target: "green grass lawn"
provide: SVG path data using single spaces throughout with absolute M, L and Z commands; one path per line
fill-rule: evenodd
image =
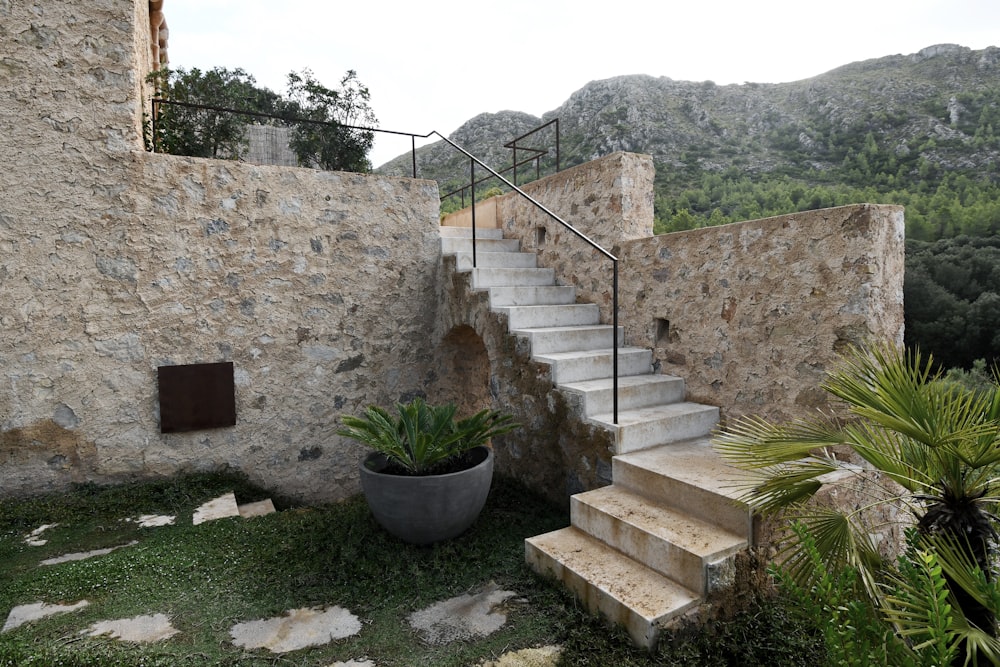
M 66 604 L 85 599 L 91 604 L 83 610 L 35 621 L 0 635 L 0 667 L 36 665 L 323 665 L 365 657 L 381 666 L 439 665 L 466 666 L 521 648 L 559 643 L 565 665 L 786 665 L 819 664 L 815 635 L 775 599 L 762 596 L 749 602 L 746 610 L 726 620 L 669 634 L 654 656 L 631 646 L 626 635 L 584 612 L 563 589 L 535 575 L 524 565 L 523 538 L 567 525 L 568 515 L 512 481 L 498 477 L 483 514 L 471 530 L 453 541 L 428 547 L 407 546 L 378 528 L 362 498 L 320 507 L 286 507 L 276 514 L 250 519 L 223 519 L 193 526 L 190 518 L 195 507 L 232 489 L 242 505 L 268 496 L 237 476 L 213 474 L 113 487 L 83 486 L 70 493 L 17 501 L 0 501 L 0 624 L 14 606 L 41 601 Z M 362 620 L 361 633 L 326 645 L 275 655 L 266 650 L 247 651 L 230 643 L 229 629 L 238 622 L 277 616 L 292 608 L 336 605 L 347 608 Z M 425 645 L 407 623 L 407 615 L 434 603 L 492 583 L 516 593 L 503 628 L 487 638 L 435 646 Z M 108 638 L 82 637 L 79 632 L 97 621 L 166 613 L 180 633 L 157 644 L 128 644 Z M 98 558 L 39 567 L 44 558 L 124 544 L 135 539 L 138 544 Z M 124 519 L 154 513 L 178 515 L 174 526 L 140 528 Z M 44 533 L 45 546 L 28 547 L 23 538 L 40 525 L 59 523 Z

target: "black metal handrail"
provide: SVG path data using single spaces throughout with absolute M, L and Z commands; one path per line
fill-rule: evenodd
M 470 175 L 472 206 L 471 216 L 472 220 L 473 268 L 477 266 L 476 245 L 475 188 L 476 183 L 475 170 L 477 164 L 527 200 L 534 206 L 612 261 L 613 276 L 612 285 L 612 316 L 613 424 L 618 425 L 618 397 L 619 373 L 618 354 L 619 302 L 619 259 L 614 255 L 547 208 L 501 174 L 437 131 L 421 134 L 350 125 L 335 122 L 285 116 L 199 104 L 178 102 L 160 98 L 152 98 L 153 147 L 155 153 L 157 104 L 171 104 L 214 111 L 241 114 L 253 117 L 268 118 L 289 122 L 302 122 L 411 137 L 413 178 L 417 178 L 416 152 L 415 138 L 429 138 L 435 135 L 470 159 Z M 510 142 L 504 147 L 510 147 L 518 141 L 553 123 L 557 124 L 557 171 L 558 167 L 558 118 Z M 522 150 L 541 150 L 522 147 Z
M 416 151 L 415 138 L 429 138 L 434 133 L 422 134 L 351 125 L 332 121 L 323 121 L 288 115 L 281 115 L 200 104 L 174 101 L 163 98 L 151 98 L 152 112 L 151 116 L 152 130 L 152 152 L 157 152 L 156 134 L 157 105 L 162 104 L 173 105 L 218 112 L 230 113 L 259 118 L 266 118 L 291 123 L 307 123 L 326 126 L 332 126 L 371 132 L 411 137 L 412 174 L 413 178 L 417 178 Z
M 536 163 L 536 180 L 539 176 L 538 162 L 542 156 L 548 154 L 547 150 L 531 147 L 517 146 L 517 142 L 522 140 L 554 124 L 555 126 L 555 147 L 556 173 L 560 172 L 560 135 L 559 118 L 554 119 L 537 127 L 505 144 L 504 147 L 512 149 L 513 174 L 515 186 L 518 182 L 517 175 L 517 166 L 519 166 L 517 159 L 517 149 L 530 151 L 535 154 L 523 162 L 531 162 L 533 159 Z
M 465 208 L 465 191 L 469 189 L 474 185 L 478 185 L 484 182 L 491 180 L 494 176 L 490 175 L 478 179 L 474 184 L 466 184 L 461 187 L 441 195 L 440 198 L 443 200 L 451 196 L 458 194 L 461 198 L 461 206 Z M 538 150 L 538 154 L 525 159 L 499 172 L 501 175 L 513 171 L 516 179 L 516 167 L 535 162 L 536 164 L 536 179 L 538 176 L 538 159 L 543 156 L 548 154 L 549 151 L 534 149 L 529 150 Z
M 558 173 L 561 169 L 560 140 L 559 119 L 555 118 L 506 143 L 502 147 L 512 149 L 512 165 L 498 172 L 502 175 L 512 172 L 514 185 L 518 185 L 518 173 L 517 168 L 526 164 L 535 163 L 535 180 L 541 177 L 541 158 L 551 153 L 548 149 L 524 146 L 518 146 L 516 143 L 550 126 L 555 124 L 555 172 Z M 473 186 L 492 179 L 492 176 L 484 176 L 473 183 L 467 184 L 441 195 L 442 200 L 457 194 L 461 196 L 461 206 L 465 208 L 465 192 Z M 528 151 L 531 155 L 519 161 L 517 157 L 517 150 Z
M 470 159 L 470 180 L 472 184 L 472 203 L 471 220 L 473 255 L 473 268 L 476 268 L 476 226 L 475 203 L 475 168 L 477 164 L 502 181 L 509 187 L 526 199 L 537 208 L 612 261 L 613 276 L 612 287 L 612 360 L 613 424 L 618 425 L 618 386 L 619 382 L 618 361 L 618 336 L 619 320 L 618 297 L 619 270 L 617 257 L 571 225 L 507 179 L 460 146 L 436 131 L 432 131 L 427 137 L 434 134 Z

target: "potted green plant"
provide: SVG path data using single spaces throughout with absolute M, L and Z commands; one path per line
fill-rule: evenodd
M 494 460 L 492 449 L 486 445 L 493 437 L 510 431 L 517 427 L 511 416 L 487 409 L 464 419 L 455 419 L 456 406 L 452 404 L 434 406 L 417 397 L 410 402 L 396 404 L 396 414 L 378 406 L 369 406 L 362 417 L 344 416 L 338 434 L 355 440 L 373 449 L 361 464 L 361 483 L 363 492 L 375 518 L 388 532 L 409 543 L 426 544 L 453 538 L 465 531 L 476 520 L 484 505 L 491 486 Z

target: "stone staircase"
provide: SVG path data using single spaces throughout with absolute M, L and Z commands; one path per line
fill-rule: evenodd
M 477 229 L 477 268 L 472 269 L 471 232 L 468 228 L 441 227 L 442 253 L 456 255 L 456 270 L 470 272 L 473 289 L 488 290 L 491 310 L 507 314 L 510 333 L 530 340 L 532 358 L 549 365 L 553 382 L 577 410 L 579 418 L 595 423 L 614 433 L 617 455 L 612 458 L 612 485 L 571 497 L 571 526 L 526 540 L 526 561 L 538 572 L 556 577 L 578 596 L 589 609 L 626 628 L 635 643 L 652 650 L 664 624 L 698 605 L 710 591 L 732 582 L 734 555 L 749 546 L 753 522 L 748 507 L 735 501 L 737 472 L 725 465 L 710 446 L 709 434 L 718 422 L 719 408 L 684 401 L 685 389 L 682 378 L 652 373 L 652 350 L 622 346 L 624 332 L 599 323 L 599 310 L 595 304 L 576 303 L 575 287 L 557 285 L 553 269 L 537 268 L 535 253 L 520 252 L 518 240 L 503 239 L 501 229 Z M 619 420 L 615 426 L 612 413 L 612 335 L 619 337 Z

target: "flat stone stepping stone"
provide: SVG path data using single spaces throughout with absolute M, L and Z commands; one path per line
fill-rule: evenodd
M 538 648 L 531 648 L 505 653 L 498 660 L 482 662 L 482 667 L 556 667 L 562 651 L 560 646 L 546 646 Z
M 126 519 L 126 521 L 137 523 L 142 527 L 160 527 L 170 525 L 174 525 L 176 520 L 176 516 L 164 515 L 141 515 L 137 517 Z
M 94 624 L 79 634 L 93 637 L 107 635 L 119 640 L 136 643 L 152 643 L 164 640 L 178 634 L 179 630 L 173 627 L 168 617 L 164 614 L 155 614 L 153 615 L 142 615 L 133 618 L 99 622 Z
M 478 593 L 458 596 L 435 604 L 422 610 L 412 613 L 408 618 L 411 627 L 419 633 L 424 641 L 430 644 L 443 644 L 455 641 L 487 636 L 500 629 L 506 621 L 506 614 L 496 609 L 506 600 L 516 595 L 515 592 L 498 590 L 495 584 L 491 583 Z
M 239 515 L 244 518 L 249 518 L 267 515 L 276 512 L 273 503 L 270 498 L 265 500 L 238 506 Z
M 17 606 L 11 610 L 0 633 L 12 630 L 26 623 L 53 615 L 76 611 L 89 605 L 88 600 L 82 600 L 76 603 L 68 605 L 52 604 L 41 602 Z
M 359 660 L 351 660 L 344 662 L 335 662 L 327 667 L 377 667 L 376 663 L 367 659 L 361 659 Z
M 207 502 L 197 508 L 193 514 L 193 524 L 198 525 L 207 521 L 224 518 L 241 516 L 234 493 L 230 492 Z
M 40 536 L 45 531 L 58 526 L 58 522 L 53 524 L 44 524 L 30 533 L 30 534 L 23 539 L 25 543 L 30 546 L 42 546 L 46 544 L 48 540 L 41 539 Z
M 94 557 L 108 554 L 119 549 L 126 548 L 138 544 L 138 541 L 132 541 L 128 543 L 112 547 L 84 552 L 71 553 L 47 559 L 41 561 L 39 565 L 52 565 L 67 562 L 83 560 Z
M 348 610 L 335 606 L 327 608 L 303 608 L 286 611 L 285 616 L 241 623 L 234 626 L 230 632 L 234 645 L 249 649 L 266 648 L 275 653 L 283 653 L 307 647 L 320 645 L 351 636 L 361 631 L 361 621 Z

